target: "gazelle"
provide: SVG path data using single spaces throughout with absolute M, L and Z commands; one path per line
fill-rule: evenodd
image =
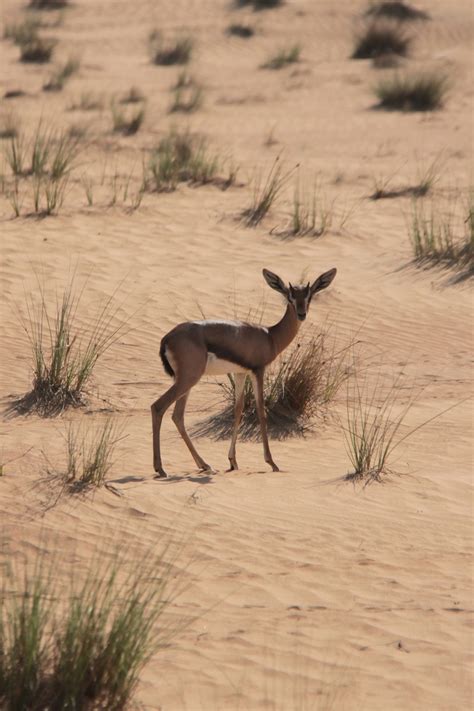
M 284 296 L 287 304 L 285 313 L 279 322 L 269 328 L 243 322 L 219 320 L 207 320 L 181 323 L 164 336 L 161 342 L 160 353 L 165 371 L 174 378 L 174 383 L 151 407 L 153 434 L 153 447 L 155 478 L 167 477 L 162 464 L 160 448 L 160 432 L 162 419 L 167 409 L 175 402 L 172 418 L 199 469 L 208 470 L 212 469 L 200 456 L 193 445 L 185 429 L 184 416 L 186 404 L 191 388 L 205 375 L 233 374 L 235 385 L 235 405 L 233 431 L 228 456 L 230 464 L 229 471 L 238 469 L 236 458 L 236 441 L 243 408 L 244 390 L 246 375 L 251 376 L 262 437 L 265 461 L 276 471 L 280 471 L 272 458 L 268 441 L 263 391 L 264 375 L 265 368 L 288 346 L 298 333 L 301 322 L 305 320 L 311 300 L 316 293 L 328 287 L 337 274 L 335 267 L 319 276 L 311 285 L 299 286 L 286 286 L 280 277 L 264 268 L 263 275 L 268 285 Z

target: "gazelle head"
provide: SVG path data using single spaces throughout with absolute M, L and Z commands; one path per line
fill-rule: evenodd
M 305 285 L 294 286 L 290 284 L 287 287 L 279 276 L 267 269 L 263 269 L 263 275 L 267 283 L 270 287 L 283 295 L 287 301 L 294 309 L 297 317 L 299 321 L 304 321 L 314 294 L 328 287 L 335 277 L 337 270 L 334 268 L 322 274 L 311 284 L 309 282 Z

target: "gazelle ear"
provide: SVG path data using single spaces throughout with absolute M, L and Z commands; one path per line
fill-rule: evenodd
M 316 280 L 311 286 L 310 291 L 311 297 L 317 292 L 326 288 L 330 285 L 337 273 L 337 269 L 333 268 L 319 276 Z
M 288 290 L 284 283 L 280 277 L 274 273 L 266 269 L 262 269 L 263 275 L 268 285 L 273 289 L 277 291 L 285 296 L 288 294 Z

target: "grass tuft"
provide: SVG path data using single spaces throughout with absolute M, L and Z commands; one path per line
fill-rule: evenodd
M 145 102 L 145 96 L 141 90 L 137 86 L 132 86 L 126 94 L 122 98 L 119 102 L 123 104 Z
M 396 75 L 390 78 L 385 78 L 379 81 L 375 87 L 374 92 L 379 101 L 378 108 L 389 110 L 412 111 L 431 111 L 442 108 L 449 85 L 449 80 L 445 75 L 437 73 L 426 73 L 421 75 L 407 76 Z
M 185 113 L 191 113 L 197 110 L 202 106 L 203 100 L 203 91 L 200 86 L 193 84 L 192 86 L 186 87 L 179 87 L 174 89 L 174 98 L 169 110 L 170 113 L 174 113 L 178 112 Z
M 116 341 L 123 328 L 123 323 L 115 324 L 118 308 L 113 306 L 113 295 L 105 300 L 94 319 L 81 328 L 78 322 L 78 313 L 83 289 L 77 293 L 73 279 L 65 288 L 61 296 L 57 296 L 54 311 L 47 305 L 44 287 L 38 280 L 39 300 L 32 297 L 26 298 L 26 317 L 21 320 L 31 348 L 33 375 L 33 389 L 11 407 L 22 415 L 34 411 L 43 416 L 55 416 L 68 407 L 81 405 L 85 400 L 85 393 L 97 362 Z
M 374 21 L 365 27 L 363 31 L 356 37 L 354 50 L 351 56 L 352 59 L 373 59 L 384 55 L 395 56 L 407 56 L 411 40 L 400 24 L 383 21 Z
M 301 48 L 299 45 L 293 45 L 290 49 L 280 49 L 276 54 L 267 60 L 262 66 L 262 68 L 278 70 L 290 64 L 298 62 L 300 60 Z
M 311 430 L 315 418 L 326 414 L 327 408 L 348 376 L 347 355 L 350 347 L 338 352 L 326 334 L 322 334 L 302 345 L 298 344 L 287 354 L 280 357 L 273 369 L 269 369 L 265 374 L 264 395 L 268 432 L 272 438 L 282 439 L 294 436 L 302 436 Z M 206 419 L 193 430 L 196 436 L 208 436 L 218 439 L 228 438 L 232 432 L 234 417 L 235 388 L 233 379 L 229 375 L 229 384 L 221 384 L 224 400 L 224 407 L 221 412 Z M 251 384 L 247 378 L 245 387 L 244 410 L 239 432 L 243 439 L 255 439 L 259 437 L 260 429 Z
M 73 566 L 66 567 L 65 583 L 60 586 L 53 566 L 63 571 L 66 564 L 57 560 L 47 563 L 44 555 L 38 556 L 32 571 L 25 563 L 4 564 L 5 573 L 0 591 L 0 707 L 6 711 L 50 711 L 107 709 L 113 711 L 129 708 L 141 671 L 152 655 L 164 647 L 177 629 L 163 622 L 163 614 L 171 598 L 172 561 L 166 547 L 162 554 L 135 552 L 135 562 L 116 552 L 110 557 L 98 552 L 85 571 L 84 582 L 79 584 Z
M 284 3 L 284 0 L 235 0 L 235 5 L 238 7 L 243 7 L 251 5 L 255 11 L 270 9 L 281 7 Z
M 62 9 L 66 8 L 69 4 L 69 0 L 30 0 L 29 5 L 30 9 L 41 10 L 55 10 Z
M 255 34 L 255 30 L 249 25 L 245 25 L 240 23 L 232 23 L 227 27 L 226 32 L 227 35 L 247 39 L 251 37 Z
M 113 103 L 111 107 L 112 115 L 113 131 L 128 136 L 136 134 L 139 130 L 143 122 L 145 115 L 145 109 L 143 106 L 130 114 L 126 114 Z
M 454 208 L 445 214 L 433 203 L 429 211 L 425 210 L 424 205 L 418 201 L 413 202 L 411 221 L 409 228 L 409 236 L 415 260 L 420 266 L 442 265 L 464 271 L 465 276 L 474 276 L 474 208 L 473 193 L 471 193 L 461 219 L 457 218 Z
M 106 482 L 106 478 L 113 464 L 112 459 L 116 445 L 122 437 L 122 428 L 111 418 L 107 418 L 101 426 L 90 428 L 70 424 L 67 430 L 66 439 L 67 460 L 64 469 L 59 470 L 48 468 L 46 473 L 48 479 L 61 482 L 61 491 L 73 494 L 80 493 L 92 488 L 101 488 Z
M 218 157 L 210 153 L 205 139 L 194 136 L 187 131 L 181 132 L 172 130 L 161 141 L 158 147 L 153 151 L 150 159 L 149 168 L 151 173 L 152 189 L 159 192 L 175 190 L 179 182 L 189 182 L 200 185 L 212 182 L 217 179 L 217 174 L 220 164 Z
M 322 198 L 320 188 L 316 180 L 311 195 L 301 186 L 299 174 L 295 186 L 291 222 L 287 230 L 285 231 L 284 236 L 309 236 L 318 237 L 323 235 L 331 227 L 332 217 L 331 209 L 326 207 Z
M 174 41 L 166 43 L 159 31 L 153 30 L 149 37 L 149 44 L 151 57 L 154 64 L 163 66 L 180 65 L 186 64 L 190 61 L 194 44 L 192 39 L 188 37 L 179 38 Z
M 430 18 L 428 14 L 400 0 L 384 0 L 380 2 L 372 2 L 365 14 L 370 17 L 375 18 L 388 18 L 400 21 L 426 20 Z
M 251 205 L 243 211 L 242 215 L 247 226 L 255 227 L 261 222 L 268 213 L 277 198 L 295 170 L 294 168 L 284 172 L 279 158 L 277 156 L 264 183 L 262 185 L 261 176 L 257 177 L 254 183 L 253 197 Z
M 79 70 L 80 62 L 78 58 L 74 57 L 71 57 L 53 73 L 48 81 L 44 84 L 43 89 L 45 91 L 59 92 L 63 89 L 68 79 Z

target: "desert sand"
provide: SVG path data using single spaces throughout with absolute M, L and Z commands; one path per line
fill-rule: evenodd
M 135 698 L 146 710 L 332 709 L 461 711 L 472 703 L 472 401 L 472 289 L 451 270 L 415 268 L 407 230 L 411 197 L 371 201 L 375 180 L 391 178 L 393 187 L 411 185 L 435 160 L 438 173 L 431 195 L 436 201 L 465 196 L 472 185 L 472 6 L 468 0 L 419 0 L 432 20 L 412 24 L 413 48 L 402 69 L 436 68 L 452 79 L 444 108 L 433 113 L 374 112 L 373 86 L 380 74 L 368 60 L 350 60 L 353 36 L 367 3 L 293 0 L 265 13 L 233 8 L 229 0 L 105 2 L 77 0 L 45 34 L 59 39 L 51 64 L 21 64 L 14 44 L 1 40 L 2 93 L 21 89 L 26 95 L 1 101 L 1 116 L 14 115 L 30 137 L 41 119 L 49 126 L 88 130 L 58 214 L 39 219 L 25 214 L 32 210 L 31 181 L 22 180 L 23 213 L 16 219 L 5 191 L 0 195 L 1 243 L 1 422 L 0 534 L 12 558 L 31 560 L 39 553 L 58 555 L 80 577 L 99 542 L 105 551 L 123 534 L 140 546 L 159 545 L 172 532 L 187 540 L 179 567 L 185 588 L 168 613 L 192 620 L 144 669 Z M 420 429 L 397 450 L 395 469 L 402 474 L 364 488 L 340 481 L 350 469 L 338 416 L 345 417 L 344 388 L 308 436 L 272 442 L 272 454 L 282 470 L 274 474 L 264 462 L 259 441 L 238 443 L 239 470 L 226 474 L 228 441 L 197 440 L 196 447 L 216 472 L 198 473 L 168 414 L 162 429 L 162 453 L 169 480 L 153 480 L 150 405 L 170 385 L 159 358 L 160 338 L 183 319 L 244 317 L 250 308 L 263 308 L 263 323 L 272 324 L 282 315 L 281 299 L 263 283 L 263 266 L 296 283 L 303 272 L 309 280 L 335 265 L 338 277 L 313 305 L 299 336 L 311 336 L 330 323 L 344 341 L 357 334 L 362 351 L 387 374 L 400 374 L 423 388 L 407 420 L 412 428 L 453 405 L 457 406 Z M 84 288 L 80 313 L 84 322 L 119 285 L 117 323 L 127 321 L 127 329 L 96 366 L 88 405 L 49 419 L 35 415 L 6 417 L 8 406 L 31 387 L 32 361 L 28 338 L 21 326 L 26 295 L 37 294 L 39 274 L 50 307 L 72 274 Z M 122 497 L 104 489 L 79 497 L 64 497 L 46 510 L 40 481 L 47 460 L 60 464 L 64 457 L 64 430 L 69 422 L 99 423 L 111 413 L 122 423 L 126 437 L 119 443 L 110 477 Z M 236 184 L 228 189 L 180 184 L 174 193 L 145 193 L 138 209 L 129 209 L 140 185 L 142 161 L 172 126 L 187 128 L 208 138 L 210 147 L 239 168 Z M 237 218 L 250 202 L 256 174 L 266 175 L 277 155 L 289 170 L 296 163 L 310 184 L 315 176 L 334 217 L 328 231 L 319 238 L 281 239 L 275 232 L 289 221 L 294 180 L 289 183 L 263 223 L 251 229 Z M 169 114 L 170 89 L 181 69 L 151 64 L 146 39 L 154 27 L 166 35 L 189 34 L 196 42 L 189 70 L 203 86 L 204 105 L 191 115 Z M 109 101 L 123 96 L 134 85 L 147 97 L 144 124 L 134 136 L 113 134 Z M 215 378 L 204 378 L 192 392 L 186 420 L 189 427 L 219 409 L 220 390 Z M 80 57 L 80 68 L 60 92 L 41 91 L 52 69 L 73 53 Z M 277 72 L 259 68 L 272 52 L 295 43 L 301 43 L 301 61 Z M 103 98 L 102 111 L 71 110 L 85 91 Z M 257 30 L 252 39 L 231 38 L 224 32 L 231 22 L 244 22 Z M 19 21 L 26 2 L 3 0 L 4 22 Z M 88 205 L 84 184 L 93 185 L 93 205 Z M 130 196 L 122 197 L 130 176 Z

